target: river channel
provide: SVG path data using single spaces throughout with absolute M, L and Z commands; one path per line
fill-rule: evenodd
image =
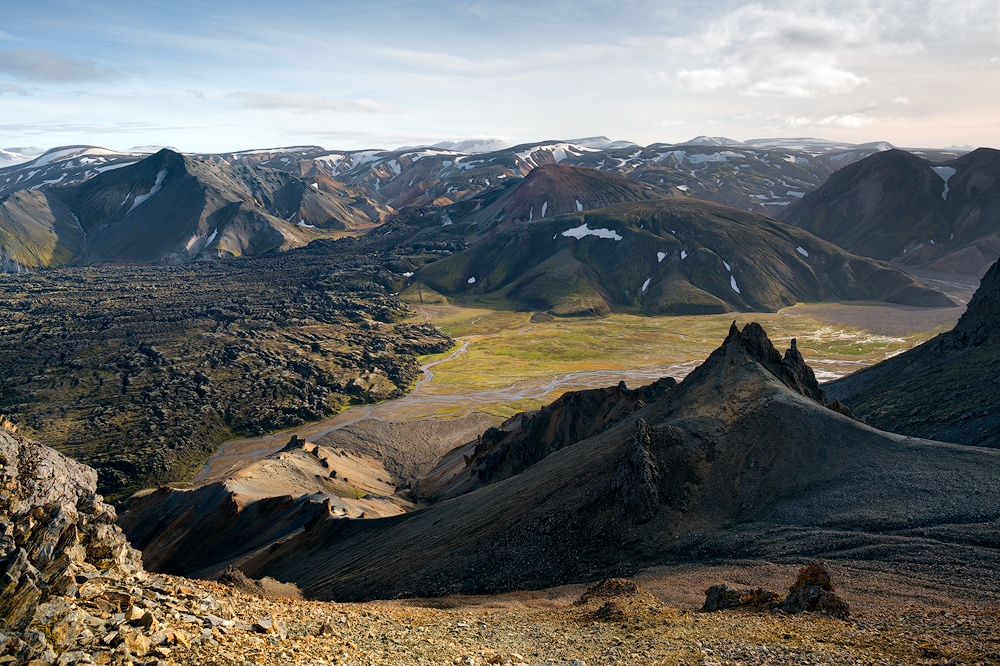
M 551 399 L 566 391 L 609 386 L 624 380 L 634 388 L 666 376 L 681 380 L 702 360 L 627 370 L 606 370 L 566 373 L 547 378 L 526 380 L 505 388 L 462 393 L 439 393 L 432 384 L 435 367 L 465 354 L 472 339 L 456 339 L 459 345 L 448 357 L 421 366 L 422 376 L 412 391 L 403 397 L 375 404 L 354 407 L 326 420 L 262 436 L 228 441 L 210 458 L 191 482 L 196 485 L 218 479 L 249 463 L 267 456 L 283 448 L 293 435 L 308 441 L 315 441 L 328 433 L 367 419 L 379 419 L 398 422 L 429 418 L 459 418 L 490 405 L 502 405 L 526 399 Z

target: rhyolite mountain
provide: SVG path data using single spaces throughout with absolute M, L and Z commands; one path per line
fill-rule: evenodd
M 953 329 L 903 353 L 826 385 L 828 391 L 847 404 L 869 423 L 877 427 L 909 435 L 965 444 L 1000 447 L 1000 305 L 1000 261 L 989 269 L 963 315 Z
M 403 292 L 406 298 L 426 298 L 435 291 L 453 301 L 543 311 L 564 316 L 630 311 L 653 315 L 718 313 L 732 311 L 774 311 L 799 301 L 872 300 L 919 306 L 945 307 L 954 305 L 947 297 L 886 264 L 851 254 L 811 234 L 764 216 L 699 200 L 676 198 L 646 200 L 653 194 L 619 177 L 603 174 L 580 177 L 580 169 L 552 164 L 538 169 L 481 213 L 483 223 L 466 227 L 472 233 L 491 223 L 499 226 L 469 237 L 469 248 L 427 266 L 414 278 L 420 283 Z M 630 197 L 638 200 L 598 209 L 541 217 L 551 206 L 558 211 L 587 202 Z M 561 191 L 552 185 L 565 182 L 572 185 Z M 580 191 L 581 183 L 598 186 Z M 507 214 L 515 219 L 496 221 Z
M 756 323 L 733 330 L 720 348 L 679 384 L 599 433 L 549 453 L 520 472 L 419 511 L 373 520 L 345 520 L 332 515 L 312 522 L 300 534 L 238 563 L 245 574 L 294 582 L 311 598 L 347 600 L 485 592 L 542 587 L 632 573 L 650 565 L 718 556 L 765 558 L 865 558 L 876 552 L 879 561 L 942 562 L 960 550 L 963 561 L 1000 565 L 993 522 L 1000 519 L 1000 451 L 915 439 L 879 431 L 824 406 L 827 401 L 795 349 L 781 357 Z
M 38 190 L 17 190 L 0 201 L 0 259 L 7 271 L 97 262 L 172 263 L 195 259 L 244 256 L 297 247 L 340 230 L 369 228 L 381 222 L 374 205 L 367 210 L 316 182 L 308 183 L 284 171 L 250 166 L 219 166 L 165 149 L 130 166 L 106 171 L 79 185 Z
M 981 275 L 1000 255 L 1000 151 L 982 148 L 948 161 L 934 162 L 901 150 L 892 150 L 875 154 L 834 173 L 824 184 L 778 214 L 778 219 L 802 228 L 851 252 L 912 267 L 950 273 Z

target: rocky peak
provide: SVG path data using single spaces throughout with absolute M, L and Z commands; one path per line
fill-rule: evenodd
M 722 346 L 715 353 L 724 353 L 727 348 L 741 350 L 752 359 L 756 361 L 791 389 L 835 411 L 851 416 L 849 409 L 836 400 L 830 400 L 819 384 L 812 369 L 807 365 L 801 353 L 797 348 L 796 340 L 792 339 L 790 347 L 783 356 L 776 350 L 763 328 L 756 322 L 748 323 L 741 332 L 734 321 Z

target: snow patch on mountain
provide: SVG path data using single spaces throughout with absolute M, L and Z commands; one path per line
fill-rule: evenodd
M 576 227 L 562 232 L 562 236 L 575 238 L 579 240 L 587 236 L 595 236 L 601 238 L 611 239 L 616 241 L 620 241 L 624 238 L 614 230 L 603 228 L 590 229 L 586 223 Z
M 956 174 L 956 169 L 952 167 L 943 166 L 939 167 L 931 167 L 934 172 L 944 180 L 944 188 L 941 195 L 943 200 L 947 200 L 947 196 L 949 191 L 949 186 L 948 182 L 952 176 Z
M 126 215 L 132 212 L 137 207 L 159 192 L 162 188 L 162 183 L 168 172 L 165 168 L 158 171 L 153 187 L 146 194 L 137 196 L 134 198 L 133 203 Z

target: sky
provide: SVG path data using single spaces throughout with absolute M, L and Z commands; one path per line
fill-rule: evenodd
M 901 147 L 1000 146 L 1000 3 L 995 0 L 780 0 L 756 3 L 721 0 L 489 0 L 367 0 L 201 1 L 141 2 L 52 0 L 8 4 L 0 21 L 0 148 L 92 144 L 119 150 L 141 145 L 171 146 L 192 153 L 317 144 L 332 149 L 385 148 L 471 138 L 500 138 L 512 144 L 602 135 L 643 144 L 679 142 L 702 134 L 737 139 L 810 136 L 859 143 L 884 140 Z

